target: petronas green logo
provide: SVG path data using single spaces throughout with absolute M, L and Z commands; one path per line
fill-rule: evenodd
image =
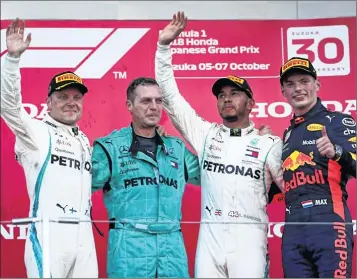
M 251 140 L 250 144 L 254 146 L 256 146 L 258 144 L 259 140 L 258 138 L 255 138 Z

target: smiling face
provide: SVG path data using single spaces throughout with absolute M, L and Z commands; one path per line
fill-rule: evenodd
M 74 126 L 82 116 L 83 106 L 83 94 L 77 88 L 73 87 L 67 87 L 62 90 L 53 92 L 47 99 L 47 104 L 49 111 L 49 115 L 54 119 L 59 122 L 67 125 Z
M 281 88 L 282 92 L 284 96 L 292 107 L 294 111 L 295 115 L 299 116 L 307 112 L 316 104 L 317 100 L 317 93 L 320 87 L 320 82 L 311 76 L 311 75 L 303 73 L 297 72 L 293 73 L 284 79 Z

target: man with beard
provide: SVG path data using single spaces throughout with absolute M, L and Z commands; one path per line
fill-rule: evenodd
M 199 185 L 200 181 L 199 163 L 197 157 L 188 150 L 181 139 L 174 137 L 161 137 L 155 129 L 160 120 L 163 108 L 163 99 L 161 91 L 156 81 L 150 78 L 137 78 L 131 82 L 127 90 L 127 107 L 132 116 L 132 122 L 129 127 L 114 131 L 109 135 L 98 139 L 94 142 L 92 159 L 93 169 L 92 179 L 93 191 L 103 189 L 105 203 L 110 221 L 109 242 L 107 260 L 107 272 L 109 278 L 142 278 L 165 277 L 178 278 L 189 277 L 186 252 L 180 226 L 182 198 L 186 182 Z
M 301 57 L 293 57 L 282 66 L 280 72 L 280 80 L 282 93 L 294 110 L 294 116 L 284 134 L 284 148 L 282 153 L 284 178 L 285 183 L 286 223 L 283 234 L 282 251 L 284 274 L 286 278 L 351 278 L 354 240 L 352 219 L 347 204 L 347 197 L 346 184 L 349 178 L 356 177 L 356 124 L 354 119 L 349 115 L 328 110 L 321 102 L 317 95 L 320 88 L 320 82 L 317 77 L 316 71 L 309 60 Z M 290 222 L 306 224 L 289 225 Z
M 212 87 L 212 91 L 217 100 L 217 108 L 224 124 L 210 123 L 200 118 L 180 93 L 174 78 L 170 45 L 185 28 L 187 19 L 181 11 L 174 16 L 172 21 L 162 30 L 159 36 L 155 65 L 156 78 L 163 92 L 165 108 L 173 123 L 183 136 L 193 147 L 198 154 L 200 160 L 202 193 L 201 210 L 201 221 L 195 266 L 195 278 L 207 277 L 258 278 L 267 277 L 269 260 L 267 245 L 267 225 L 268 219 L 266 208 L 268 201 L 268 194 L 273 180 L 282 190 L 283 186 L 281 164 L 282 143 L 279 137 L 268 135 L 261 136 L 254 127 L 254 123 L 249 120 L 249 115 L 254 105 L 253 92 L 245 79 L 233 75 L 217 80 Z

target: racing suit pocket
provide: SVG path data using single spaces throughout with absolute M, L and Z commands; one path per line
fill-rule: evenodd
M 115 271 L 110 269 L 116 266 L 117 266 L 118 254 L 120 250 L 121 241 L 124 233 L 122 229 L 110 229 L 109 232 L 108 242 L 107 263 L 107 267 L 108 273 L 116 272 Z

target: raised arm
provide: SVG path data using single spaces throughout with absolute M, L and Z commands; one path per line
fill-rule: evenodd
M 37 145 L 34 136 L 34 130 L 32 122 L 36 120 L 32 120 L 23 107 L 22 103 L 21 88 L 21 78 L 19 66 L 21 54 L 26 50 L 30 43 L 31 39 L 31 34 L 28 35 L 24 42 L 24 22 L 17 19 L 8 26 L 6 33 L 6 41 L 8 52 L 5 56 L 5 60 L 1 72 L 1 116 L 7 125 L 21 142 L 22 144 L 31 149 L 37 149 Z
M 163 29 L 159 36 L 155 60 L 155 69 L 156 79 L 159 84 L 161 89 L 163 92 L 165 109 L 174 125 L 185 139 L 189 142 L 194 149 L 198 152 L 203 143 L 208 132 L 212 124 L 199 117 L 196 112 L 180 93 L 176 83 L 172 66 L 172 57 L 170 47 L 171 42 L 175 40 L 178 35 L 184 30 L 187 20 L 182 12 L 175 14 L 172 21 Z

